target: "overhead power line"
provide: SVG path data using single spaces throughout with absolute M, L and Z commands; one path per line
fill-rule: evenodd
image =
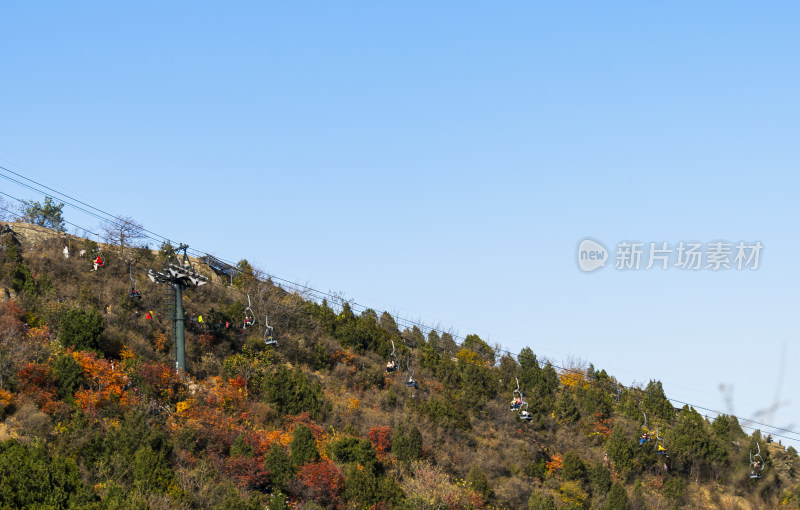
M 25 188 L 45 196 L 54 196 L 34 186 L 50 191 L 68 205 L 97 219 L 117 224 L 122 220 L 117 216 L 52 188 L 0 165 L 0 169 L 33 184 L 25 183 L 1 173 L 0 176 Z M 363 312 L 372 308 L 351 300 L 346 300 L 331 292 L 321 290 L 289 280 L 263 271 L 263 276 L 287 286 L 299 294 L 304 294 L 317 300 L 330 299 L 333 303 L 342 304 L 346 301 L 354 312 Z M 742 422 L 748 423 L 798 436 L 790 437 L 772 432 L 773 436 L 796 441 L 800 440 L 800 432 L 740 417 L 713 409 L 677 399 L 666 397 L 670 401 L 719 415 L 731 416 Z M 464 341 L 466 337 L 416 321 L 400 317 L 393 317 L 396 323 L 408 329 L 419 328 L 424 334 L 434 331 L 438 334 L 449 334 L 456 340 Z M 144 237 L 153 241 L 175 243 L 168 237 L 141 227 L 141 232 Z M 560 366 L 547 360 L 549 365 L 563 372 L 584 375 L 582 371 Z M 64 220 L 65 223 L 90 234 L 99 236 L 100 235 L 74 223 Z M 205 257 L 209 252 L 190 248 L 189 251 L 197 258 Z M 496 352 L 518 358 L 518 354 L 504 349 L 497 349 Z M 26 201 L 0 191 L 0 194 L 25 205 Z M 230 265 L 237 271 L 235 262 L 219 257 L 215 258 Z M 617 383 L 619 387 L 631 391 L 640 390 Z M 759 430 L 753 426 L 739 424 L 744 428 Z M 15 215 L 15 212 L 5 208 L 0 209 Z M 242 294 L 247 293 L 233 288 Z

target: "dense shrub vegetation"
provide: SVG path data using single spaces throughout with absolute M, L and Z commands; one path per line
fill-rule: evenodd
M 559 369 L 526 348 L 514 357 L 471 333 L 459 346 L 449 333 L 399 328 L 391 314 L 367 310 L 357 314 L 348 303 L 315 302 L 279 289 L 243 259 L 234 279 L 219 277 L 199 261 L 191 261 L 213 283 L 184 292 L 187 372 L 175 374 L 173 322 L 166 314 L 169 294 L 144 276 L 148 268 L 159 268 L 170 250 L 152 251 L 144 247 L 103 246 L 107 266 L 91 273 L 91 259 L 73 255 L 93 244 L 39 228 L 40 238 L 2 234 L 0 263 L 0 508 L 188 508 L 425 509 L 458 508 L 601 509 L 692 507 L 798 507 L 798 452 L 766 441 L 758 431 L 748 436 L 735 417 L 723 415 L 710 420 L 688 406 L 675 410 L 657 380 L 636 388 L 622 387 L 612 376 L 585 363 Z M 257 319 L 268 314 L 278 346 L 266 346 L 264 324 L 242 327 L 248 294 Z M 51 204 L 28 212 L 41 225 L 63 227 Z M 508 409 L 518 383 L 528 405 L 529 422 Z M 760 481 L 750 479 L 750 452 L 760 449 L 765 465 Z M 135 261 L 132 272 L 143 298 L 130 298 L 127 260 Z M 393 343 L 400 370 L 385 373 Z M 656 455 L 656 430 L 670 456 Z M 646 416 L 650 440 L 640 441 Z M 405 384 L 412 372 L 418 385 Z M 65 242 L 73 256 L 63 257 Z

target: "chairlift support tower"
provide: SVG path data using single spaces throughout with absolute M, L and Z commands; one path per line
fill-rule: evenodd
M 172 250 L 160 273 L 150 268 L 147 276 L 155 283 L 162 283 L 170 285 L 174 289 L 175 301 L 173 322 L 174 327 L 176 350 L 176 372 L 185 371 L 185 334 L 184 315 L 182 303 L 182 291 L 187 288 L 204 285 L 209 282 L 206 277 L 196 272 L 192 268 L 186 253 L 188 245 L 181 244 L 176 250 Z M 177 262 L 176 251 L 183 251 L 183 257 L 181 266 L 173 262 Z

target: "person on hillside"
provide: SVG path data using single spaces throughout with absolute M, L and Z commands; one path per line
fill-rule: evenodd
M 94 261 L 94 266 L 92 270 L 92 271 L 96 271 L 100 268 L 104 266 L 102 258 L 99 254 Z
M 146 321 L 147 320 L 151 320 L 152 318 L 152 311 L 148 311 L 145 316 Z

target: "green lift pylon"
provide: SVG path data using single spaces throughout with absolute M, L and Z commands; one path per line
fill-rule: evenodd
M 169 249 L 166 260 L 161 272 L 148 269 L 148 276 L 154 283 L 165 283 L 171 286 L 174 291 L 175 300 L 173 321 L 174 327 L 176 362 L 176 372 L 185 371 L 185 348 L 184 315 L 182 304 L 182 291 L 187 288 L 200 286 L 207 283 L 208 279 L 193 270 L 186 252 L 188 245 L 180 244 L 177 250 Z M 176 251 L 183 251 L 183 258 L 181 264 L 177 264 Z

